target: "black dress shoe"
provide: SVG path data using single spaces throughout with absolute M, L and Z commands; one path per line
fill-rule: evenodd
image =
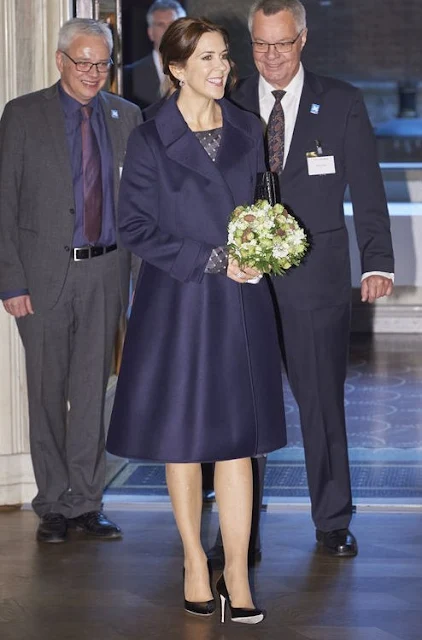
M 49 543 L 58 543 L 65 542 L 67 535 L 67 520 L 62 514 L 56 513 L 47 513 L 42 517 L 36 533 L 36 538 L 38 542 Z
M 90 511 L 79 516 L 68 520 L 69 527 L 78 531 L 81 531 L 91 536 L 103 539 L 116 539 L 122 537 L 122 531 L 116 524 L 112 522 L 100 511 Z
M 326 552 L 337 557 L 352 557 L 356 556 L 358 552 L 358 548 L 356 539 L 349 529 L 342 529 L 326 532 L 316 529 L 316 538 L 317 542 L 322 548 Z
M 206 553 L 208 559 L 213 569 L 220 570 L 224 568 L 225 562 L 224 550 L 222 545 L 216 544 L 209 549 Z M 250 567 L 254 566 L 260 562 L 262 558 L 262 553 L 260 549 L 253 550 L 249 550 L 248 555 L 248 566 Z

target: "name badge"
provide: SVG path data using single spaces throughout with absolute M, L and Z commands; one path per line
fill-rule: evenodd
M 317 155 L 319 156 L 307 157 L 308 171 L 308 175 L 312 176 L 319 175 L 327 175 L 336 173 L 335 164 L 335 159 L 333 155 Z

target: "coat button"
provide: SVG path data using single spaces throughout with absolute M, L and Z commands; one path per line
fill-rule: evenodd
M 67 245 L 65 246 L 64 247 L 65 251 L 68 252 L 70 251 L 70 247 Z
M 70 214 L 73 215 L 75 214 L 75 210 L 74 208 L 70 208 L 69 211 Z

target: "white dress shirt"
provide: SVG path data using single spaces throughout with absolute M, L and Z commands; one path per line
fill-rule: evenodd
M 302 64 L 300 64 L 298 72 L 284 89 L 285 93 L 281 102 L 283 108 L 285 120 L 285 137 L 283 166 L 284 168 L 290 148 L 302 93 L 304 81 L 304 69 Z M 272 92 L 274 89 L 260 74 L 258 87 L 259 95 L 259 104 L 260 114 L 265 130 L 275 102 Z M 394 283 L 394 274 L 380 271 L 371 271 L 362 274 L 361 281 L 371 275 L 378 275 L 390 278 Z
M 285 94 L 281 102 L 283 108 L 285 120 L 285 134 L 284 155 L 283 168 L 285 165 L 292 139 L 300 102 L 304 81 L 304 70 L 302 64 L 300 64 L 299 70 L 289 84 L 284 88 Z M 266 129 L 270 114 L 273 108 L 275 101 L 273 94 L 274 89 L 260 74 L 259 81 L 259 102 L 260 114 Z

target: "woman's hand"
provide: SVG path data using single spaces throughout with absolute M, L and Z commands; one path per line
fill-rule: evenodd
M 245 283 L 256 278 L 261 278 L 262 276 L 261 272 L 253 268 L 245 266 L 241 268 L 236 260 L 229 257 L 228 265 L 227 270 L 227 276 L 231 279 L 239 283 Z

